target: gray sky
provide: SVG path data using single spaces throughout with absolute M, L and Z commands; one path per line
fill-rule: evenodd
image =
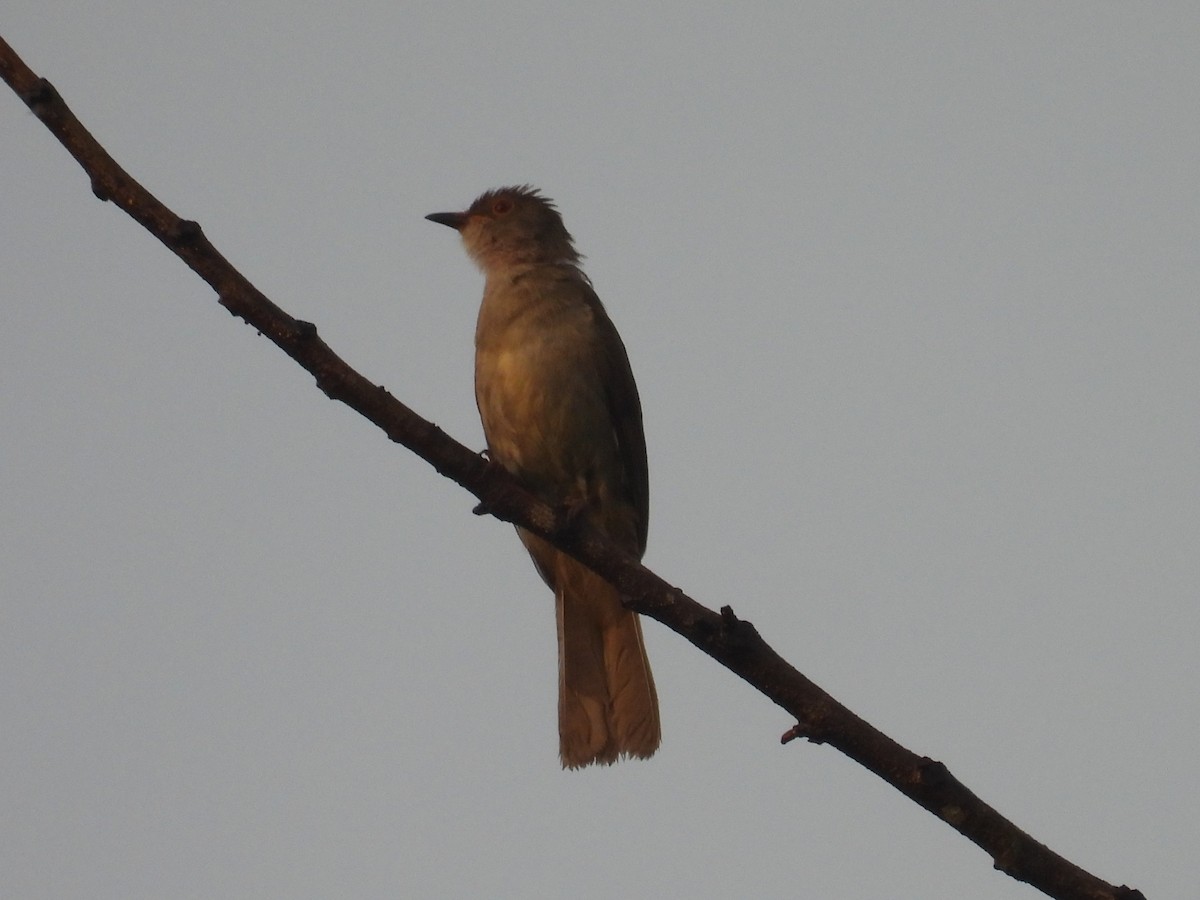
M 565 13 L 563 4 L 61 3 L 9 2 L 0 31 L 129 171 L 181 215 L 197 219 L 220 250 L 289 313 L 312 321 L 342 357 L 467 444 L 483 446 L 471 392 L 472 329 L 482 282 L 451 233 L 422 219 L 499 185 L 532 181 L 557 200 L 630 352 L 646 411 L 653 500 L 648 565 L 713 608 L 728 603 L 806 674 L 909 748 L 941 760 L 988 802 L 1079 865 L 1159 899 L 1191 895 L 1199 833 L 1200 370 L 1199 9 L 1194 3 L 611 4 Z M 80 169 L 9 91 L 1 92 L 0 359 L 0 896 L 17 898 L 630 897 L 1026 898 L 1036 892 L 998 874 L 969 842 L 827 747 L 777 743 L 788 717 L 673 634 L 649 622 L 646 635 L 663 706 L 664 746 L 655 760 L 570 774 L 557 768 L 553 603 L 508 526 L 471 516 L 472 498 L 322 394 L 285 355 L 220 309 L 207 286 L 114 207 L 96 202 Z

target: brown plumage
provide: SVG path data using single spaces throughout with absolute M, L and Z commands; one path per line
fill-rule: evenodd
M 434 213 L 427 218 L 460 231 L 467 251 L 485 273 L 485 288 L 476 331 L 476 396 L 490 456 L 545 500 L 573 508 L 639 559 L 645 550 L 648 520 L 648 477 L 640 401 L 624 345 L 579 264 L 581 258 L 554 205 L 531 187 L 492 190 L 479 197 L 465 213 Z M 565 768 L 613 762 L 622 756 L 649 757 L 660 742 L 658 704 L 637 615 L 623 608 L 618 592 L 600 577 L 529 532 L 518 532 L 544 581 L 555 591 L 559 650 L 559 711 L 560 755 Z

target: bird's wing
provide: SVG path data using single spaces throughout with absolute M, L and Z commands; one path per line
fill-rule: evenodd
M 627 498 L 636 511 L 639 556 L 645 550 L 648 528 L 649 500 L 648 466 L 641 405 L 635 380 L 625 347 L 615 327 L 594 292 L 589 291 L 596 327 L 596 336 L 602 351 L 594 356 L 600 361 L 602 382 L 605 386 L 607 402 L 626 479 Z

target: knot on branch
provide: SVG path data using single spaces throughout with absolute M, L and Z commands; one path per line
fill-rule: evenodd
M 43 77 L 39 77 L 31 88 L 21 95 L 21 99 L 25 102 L 32 112 L 40 118 L 47 112 L 48 108 L 60 100 L 60 96 L 49 80 Z
M 737 617 L 730 606 L 723 606 L 715 621 L 710 613 L 695 623 L 698 639 L 692 640 L 718 659 L 726 657 L 733 659 L 743 656 L 760 646 L 762 642 L 755 628 L 749 621 L 741 620 Z
M 920 784 L 935 790 L 944 788 L 954 780 L 947 767 L 939 761 L 923 756 L 917 766 L 917 779 Z
M 738 619 L 731 607 L 727 605 L 720 608 L 721 626 L 719 636 L 724 643 L 728 651 L 734 654 L 740 654 L 748 652 L 759 643 L 761 639 L 756 629 L 750 621 Z
M 205 238 L 200 224 L 193 220 L 178 219 L 172 230 L 172 239 L 181 247 L 194 246 Z
M 90 184 L 93 195 L 102 202 L 111 202 L 113 199 L 113 194 L 105 182 L 97 178 L 92 178 Z
M 803 721 L 798 721 L 797 724 L 783 734 L 780 739 L 780 743 L 784 745 L 798 739 L 806 739 L 813 744 L 820 744 L 825 743 L 825 739 L 818 734 L 810 724 Z

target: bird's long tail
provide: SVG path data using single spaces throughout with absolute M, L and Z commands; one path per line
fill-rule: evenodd
M 659 746 L 661 734 L 657 697 L 637 615 L 623 607 L 617 590 L 578 562 L 560 553 L 555 561 L 555 573 L 559 660 L 559 712 L 560 754 L 564 768 L 576 768 L 594 763 L 612 764 L 621 756 L 645 758 L 651 756 Z

